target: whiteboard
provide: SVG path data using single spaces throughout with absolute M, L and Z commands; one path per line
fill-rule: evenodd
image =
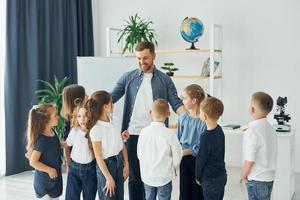
M 106 90 L 107 92 L 111 92 L 117 81 L 124 73 L 131 70 L 136 69 L 138 65 L 136 57 L 77 57 L 77 70 L 78 84 L 83 86 L 85 88 L 86 92 L 89 96 L 94 92 L 100 90 Z M 121 122 L 123 114 L 123 110 L 124 98 L 121 98 L 114 106 L 114 116 L 117 117 L 118 121 Z M 118 123 L 119 128 L 121 123 Z

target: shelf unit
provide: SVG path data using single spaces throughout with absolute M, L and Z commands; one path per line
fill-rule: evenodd
M 215 24 L 211 24 L 209 34 L 209 48 L 203 48 L 194 50 L 178 49 L 157 49 L 155 54 L 160 54 L 164 55 L 171 54 L 209 54 L 210 60 L 210 73 L 209 77 L 201 76 L 201 68 L 199 68 L 199 75 L 176 75 L 171 79 L 176 80 L 209 80 L 209 93 L 211 96 L 215 96 L 214 90 L 215 80 L 220 78 L 221 84 L 221 90 L 220 95 L 222 99 L 223 94 L 222 81 L 222 70 L 223 66 L 222 59 L 222 45 L 223 41 L 222 34 L 222 26 Z M 126 52 L 122 55 L 122 51 L 112 51 L 112 35 L 111 37 L 112 32 L 122 30 L 118 28 L 107 28 L 107 57 L 116 56 L 121 56 L 125 57 L 130 56 L 135 56 L 135 54 Z M 218 59 L 220 71 L 220 75 L 215 75 L 214 71 L 214 67 L 215 57 L 218 53 Z M 219 36 L 219 43 L 220 43 L 218 47 L 216 47 L 216 35 L 219 30 L 218 38 Z

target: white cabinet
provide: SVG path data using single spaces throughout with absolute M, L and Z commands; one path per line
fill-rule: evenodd
M 277 166 L 274 184 L 273 186 L 272 199 L 275 200 L 291 200 L 295 191 L 295 130 L 290 131 L 292 132 L 286 133 L 277 133 Z M 242 167 L 243 165 L 242 149 L 243 141 L 243 132 L 240 130 L 227 130 L 223 129 L 225 136 L 225 158 L 226 166 L 231 167 Z
M 275 181 L 273 187 L 273 200 L 291 200 L 295 191 L 295 130 L 290 131 L 292 132 L 286 133 L 277 133 L 278 145 L 277 169 Z

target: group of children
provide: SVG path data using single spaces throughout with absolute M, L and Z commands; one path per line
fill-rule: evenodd
M 112 116 L 113 106 L 111 95 L 105 91 L 95 91 L 89 99 L 83 87 L 78 85 L 71 85 L 64 88 L 62 115 L 66 120 L 64 130 L 64 142 L 60 142 L 58 136 L 52 128 L 58 124 L 58 120 L 56 106 L 49 104 L 42 104 L 34 107 L 29 111 L 27 155 L 31 166 L 35 168 L 34 187 L 37 198 L 42 199 L 57 199 L 62 194 L 61 147 L 65 149 L 65 158 L 69 167 L 68 172 L 66 192 L 66 199 L 75 200 L 80 199 L 81 193 L 85 200 L 95 199 L 97 191 L 100 200 L 124 200 L 124 181 L 129 177 L 129 164 L 126 148 L 120 133 Z M 214 97 L 207 97 L 200 85 L 192 84 L 185 88 L 182 95 L 182 99 L 186 112 L 179 117 L 177 134 L 172 130 L 167 128 L 164 123 L 170 114 L 168 102 L 162 99 L 154 100 L 150 112 L 153 122 L 143 129 L 139 136 L 137 147 L 137 153 L 140 163 L 141 178 L 144 183 L 145 195 L 146 200 L 153 200 L 157 198 L 161 200 L 171 200 L 172 181 L 176 175 L 180 173 L 180 200 L 214 200 L 223 199 L 224 191 L 227 179 L 224 159 L 225 145 L 225 138 L 221 127 L 216 122 L 223 113 L 224 107 L 221 101 Z M 268 199 L 272 189 L 276 160 L 276 136 L 265 118 L 272 109 L 272 98 L 263 92 L 252 95 L 250 111 L 254 121 L 245 134 L 244 148 L 245 162 L 241 178 L 247 185 L 249 199 L 262 199 L 257 196 L 254 185 L 266 186 L 268 190 L 263 199 Z

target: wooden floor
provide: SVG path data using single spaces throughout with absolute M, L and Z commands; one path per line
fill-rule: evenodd
M 30 171 L 22 173 L 16 175 L 4 177 L 0 178 L 0 200 L 31 200 L 35 199 L 33 187 L 33 172 Z M 228 181 L 226 187 L 225 195 L 224 200 L 247 200 L 247 194 L 245 186 L 239 183 L 239 179 L 240 169 L 238 168 L 228 168 Z M 293 200 L 300 200 L 300 174 L 296 174 L 296 192 L 294 196 Z M 172 200 L 178 200 L 178 180 L 176 180 L 173 185 Z M 125 190 L 125 200 L 128 200 L 128 189 L 126 183 Z M 66 174 L 64 174 L 64 192 L 65 190 L 65 186 Z M 59 198 L 64 200 L 64 194 Z

